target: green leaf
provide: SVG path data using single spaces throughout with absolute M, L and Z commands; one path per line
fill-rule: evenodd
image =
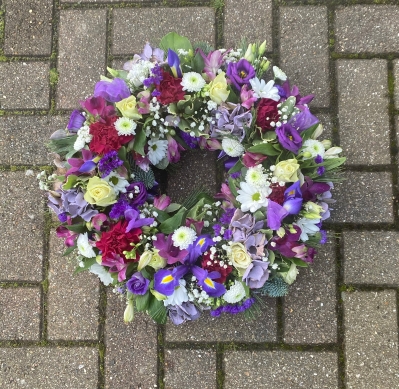
M 83 233 L 87 231 L 87 228 L 85 224 L 74 224 L 72 225 L 65 225 L 64 227 L 73 232 L 79 233 Z
M 167 315 L 167 311 L 162 301 L 158 301 L 155 297 L 151 296 L 150 295 L 150 300 L 148 310 L 149 315 L 151 316 L 153 320 L 160 324 L 164 324 L 166 323 Z
M 143 128 L 139 129 L 136 133 L 135 139 L 134 141 L 133 150 L 140 154 L 140 155 L 145 156 L 144 145 L 145 147 L 146 140 L 146 136 L 144 130 L 144 125 Z
M 120 78 L 126 81 L 127 79 L 128 72 L 124 70 L 121 70 L 113 69 L 109 67 L 107 67 L 107 70 L 112 76 L 116 78 Z
M 228 184 L 231 192 L 235 198 L 239 195 L 238 194 L 236 187 L 235 188 L 234 182 L 231 177 L 228 180 Z
M 181 36 L 175 32 L 170 32 L 161 39 L 159 46 L 165 53 L 167 56 L 167 52 L 169 48 L 177 53 L 177 49 L 182 49 L 186 51 L 193 51 L 193 50 L 192 46 L 188 38 Z
M 165 212 L 170 213 L 172 213 L 176 211 L 180 208 L 181 208 L 181 205 L 176 203 L 171 203 L 165 210 Z M 158 213 L 160 212 L 158 211 L 157 211 Z
M 181 224 L 185 211 L 186 210 L 182 209 L 180 211 L 173 216 L 168 219 L 160 224 L 159 229 L 162 233 L 167 234 L 169 234 L 175 231 Z
M 94 264 L 96 263 L 96 259 L 95 257 L 93 258 L 89 258 L 83 261 L 84 265 L 83 267 L 78 267 L 74 270 L 74 274 L 77 274 L 84 271 L 88 269 Z
M 228 174 L 232 174 L 241 170 L 244 166 L 241 161 L 242 160 L 238 160 L 235 164 L 230 170 L 229 168 Z
M 289 258 L 290 261 L 299 267 L 308 267 L 308 263 L 298 258 Z
M 189 211 L 186 216 L 186 218 L 191 218 L 195 220 L 198 220 L 197 215 L 198 217 L 198 210 L 203 207 L 203 206 L 205 202 L 205 198 L 201 198 Z
M 270 143 L 262 143 L 257 145 L 253 146 L 248 149 L 249 152 L 256 153 L 268 156 L 275 156 L 279 155 L 281 151 L 278 151 L 275 146 L 277 146 Z
M 304 131 L 300 134 L 302 138 L 303 141 L 310 139 L 315 131 L 319 125 L 319 123 L 316 123 L 316 124 L 310 127 Z
M 197 52 L 192 61 L 192 67 L 193 71 L 201 74 L 204 68 L 204 60 L 199 52 Z
M 135 302 L 137 310 L 138 311 L 144 311 L 148 309 L 150 301 L 150 293 L 149 291 L 144 295 L 135 295 Z
M 76 244 L 74 246 L 68 247 L 65 251 L 62 256 L 67 256 L 71 254 L 77 247 Z
M 338 158 L 333 158 L 324 160 L 323 163 L 322 163 L 318 165 L 323 166 L 325 167 L 327 171 L 330 170 L 334 169 L 338 167 L 343 164 L 346 160 L 346 158 L 345 157 L 342 157 Z
M 73 188 L 77 181 L 78 177 L 75 175 L 69 175 L 67 179 L 66 183 L 64 183 L 62 187 L 64 191 L 65 190 L 68 190 Z

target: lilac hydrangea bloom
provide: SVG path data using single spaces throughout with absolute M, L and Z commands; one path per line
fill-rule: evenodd
M 269 275 L 268 268 L 269 262 L 258 260 L 253 260 L 248 267 L 245 272 L 242 278 L 244 282 L 245 281 L 249 288 L 253 289 L 257 289 L 262 287 L 268 279 Z
M 125 81 L 119 78 L 115 78 L 111 81 L 107 81 L 103 80 L 96 83 L 94 93 L 94 97 L 102 97 L 106 100 L 112 103 L 118 102 L 130 96 L 130 91 L 128 86 Z
M 180 305 L 169 306 L 168 310 L 168 314 L 170 319 L 175 325 L 179 325 L 187 321 L 191 321 L 196 320 L 200 317 L 200 312 L 195 305 L 191 302 L 184 302 Z

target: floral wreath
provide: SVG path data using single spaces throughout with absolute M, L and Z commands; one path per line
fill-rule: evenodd
M 168 316 L 174 324 L 197 319 L 204 310 L 215 316 L 225 313 L 254 312 L 258 306 L 259 296 L 283 297 L 297 277 L 299 267 L 306 267 L 312 262 L 318 246 L 326 243 L 327 237 L 321 223 L 330 216 L 331 190 L 340 177 L 340 167 L 344 162 L 341 148 L 332 146 L 329 140 L 317 140 L 324 128 L 307 107 L 314 95 L 300 96 L 297 86 L 291 87 L 284 72 L 273 65 L 273 78 L 266 82 L 270 63 L 264 55 L 267 43 L 243 45 L 242 49 L 214 50 L 206 44 L 192 45 L 188 39 L 170 32 L 162 39 L 158 49 L 146 44 L 143 53 L 124 64 L 124 71 L 107 68 L 112 78 L 103 77 L 95 86 L 93 95 L 80 103 L 83 110 L 73 110 L 66 129 L 56 131 L 50 138 L 49 147 L 54 153 L 57 172 L 51 175 L 41 172 L 38 176 L 40 188 L 47 191 L 48 205 L 57 215 L 61 223 L 55 233 L 65 240 L 66 254 L 77 254 L 77 272 L 87 270 L 97 275 L 105 285 L 114 285 L 114 292 L 127 300 L 124 321 L 132 321 L 135 311 L 146 311 L 157 323 L 165 323 Z M 213 195 L 199 189 L 178 205 L 160 191 L 154 171 L 179 162 L 181 151 L 195 148 L 218 151 L 226 168 L 226 182 L 222 184 L 220 193 Z

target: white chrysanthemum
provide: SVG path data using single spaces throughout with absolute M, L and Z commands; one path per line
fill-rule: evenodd
M 77 240 L 77 246 L 79 253 L 83 256 L 87 258 L 91 258 L 96 257 L 96 254 L 89 242 L 87 233 L 83 233 L 85 234 L 80 234 Z
M 323 158 L 324 157 L 325 149 L 322 143 L 319 141 L 312 139 L 308 139 L 303 143 L 302 150 L 303 153 L 310 153 L 310 157 L 304 156 L 303 159 L 307 159 L 314 158 L 318 155 L 319 155 Z
M 262 187 L 268 186 L 271 184 L 267 182 L 267 177 L 263 172 L 262 167 L 261 165 L 257 165 L 257 166 L 249 168 L 247 172 L 245 177 L 245 181 L 252 186 L 259 188 Z
M 152 164 L 155 165 L 159 163 L 166 155 L 167 152 L 168 142 L 167 140 L 161 140 L 154 138 L 156 139 L 150 139 L 148 142 L 149 147 L 147 156 Z
M 204 79 L 199 73 L 193 72 L 188 72 L 183 75 L 182 79 L 181 84 L 184 87 L 182 88 L 184 91 L 193 92 L 199 92 L 204 87 L 206 83 Z
M 300 227 L 301 231 L 300 239 L 304 242 L 305 242 L 309 239 L 309 235 L 314 235 L 321 229 L 316 225 L 319 224 L 321 219 L 315 219 L 301 218 L 295 222 L 296 225 Z
M 266 84 L 264 80 L 263 79 L 259 80 L 258 78 L 250 79 L 250 83 L 252 88 L 254 92 L 254 96 L 258 98 L 267 98 L 271 99 L 275 101 L 279 101 L 280 99 L 280 95 L 279 97 L 278 89 L 274 86 L 274 82 L 275 81 L 271 80 Z
M 267 197 L 270 195 L 271 191 L 269 187 L 257 188 L 251 185 L 246 182 L 241 182 L 240 185 L 241 189 L 237 191 L 239 195 L 238 195 L 236 199 L 241 205 L 241 210 L 244 212 L 250 211 L 252 214 L 262 207 L 267 207 L 268 201 Z
M 102 266 L 97 263 L 95 263 L 89 268 L 89 272 L 90 272 L 97 275 L 105 286 L 112 284 L 114 280 L 110 274 L 106 269 L 106 268 Z
M 154 67 L 154 63 L 153 63 L 149 61 L 142 60 L 137 62 L 132 65 L 133 67 L 129 72 L 127 76 L 128 81 L 136 87 L 137 87 L 141 86 L 144 80 L 144 79 L 148 78 L 150 74 L 150 70 Z
M 186 282 L 184 279 L 180 279 L 179 282 L 179 287 L 175 289 L 172 295 L 168 296 L 167 297 L 163 302 L 165 306 L 174 305 L 180 305 L 184 302 L 187 302 L 189 299 L 187 289 L 185 288 Z
M 193 243 L 197 237 L 196 233 L 192 228 L 183 226 L 175 230 L 175 231 L 172 236 L 173 245 L 181 250 L 186 249 L 187 249 L 189 245 Z
M 121 117 L 115 121 L 115 127 L 117 131 L 119 136 L 128 135 L 136 135 L 135 130 L 137 126 L 137 123 L 133 121 L 133 120 L 126 117 Z
M 130 185 L 130 183 L 124 178 L 115 172 L 111 172 L 108 176 L 104 178 L 114 190 L 117 194 L 121 192 L 122 193 L 126 193 L 126 187 Z
M 287 76 L 286 75 L 281 69 L 276 66 L 273 66 L 273 70 L 274 76 L 275 78 L 281 80 L 281 81 L 285 81 L 287 80 Z
M 242 300 L 246 295 L 245 289 L 241 281 L 236 280 L 234 284 L 229 289 L 222 297 L 227 303 L 234 304 Z
M 241 143 L 238 141 L 234 139 L 230 138 L 224 138 L 222 141 L 222 146 L 223 150 L 228 156 L 233 157 L 237 157 L 241 156 L 244 152 L 245 150 Z

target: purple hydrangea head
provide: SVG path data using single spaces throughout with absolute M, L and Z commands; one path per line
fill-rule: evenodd
M 243 276 L 243 281 L 245 281 L 249 288 L 253 289 L 257 289 L 262 287 L 269 278 L 269 273 L 268 268 L 269 262 L 258 260 L 253 260 L 248 267 L 245 272 Z
M 159 48 L 153 48 L 148 42 L 144 47 L 143 51 L 140 55 L 141 59 L 147 61 L 162 63 L 164 60 L 164 51 Z
M 234 86 L 240 92 L 243 85 L 249 85 L 250 83 L 249 81 L 256 76 L 255 71 L 252 65 L 245 59 L 242 59 L 237 62 L 230 62 L 228 66 L 226 74 L 229 78 Z
M 96 97 L 103 97 L 107 101 L 113 103 L 118 102 L 130 96 L 130 90 L 128 86 L 125 81 L 119 78 L 115 78 L 111 81 L 104 80 L 97 82 L 95 86 L 94 95 Z
M 74 110 L 71 114 L 70 119 L 68 123 L 67 127 L 70 132 L 77 132 L 83 125 L 86 119 L 84 115 L 78 110 Z
M 299 150 L 302 146 L 302 139 L 298 131 L 292 126 L 288 123 L 285 123 L 275 130 L 279 142 L 286 150 L 290 151 L 297 155 Z
M 175 325 L 179 325 L 187 321 L 191 321 L 196 320 L 200 317 L 200 312 L 196 306 L 191 302 L 184 302 L 180 305 L 170 306 L 168 308 L 168 314 L 170 319 Z
M 139 295 L 143 295 L 147 292 L 149 287 L 150 281 L 143 276 L 140 272 L 135 272 L 127 282 L 126 285 L 128 290 L 133 294 Z

